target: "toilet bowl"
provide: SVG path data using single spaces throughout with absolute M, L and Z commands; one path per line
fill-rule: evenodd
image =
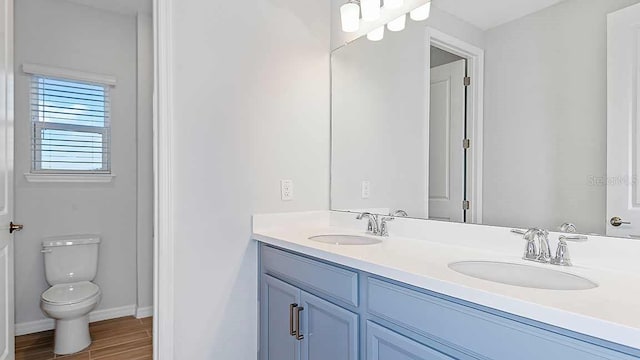
M 101 292 L 99 287 L 90 281 L 96 277 L 99 237 L 85 235 L 48 238 L 43 243 L 43 253 L 45 257 L 45 273 L 48 283 L 52 286 L 41 294 L 41 308 L 45 314 L 55 320 L 55 342 L 54 353 L 61 355 L 76 353 L 88 347 L 91 343 L 89 328 L 89 313 L 96 308 L 101 298 Z

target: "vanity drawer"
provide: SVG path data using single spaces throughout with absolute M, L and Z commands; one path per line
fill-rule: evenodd
M 556 359 L 601 360 L 605 359 L 628 360 L 637 358 L 570 337 L 522 323 L 490 313 L 479 310 L 374 278 L 367 278 L 368 289 L 367 304 L 369 314 L 411 331 L 479 358 L 498 360 L 539 360 L 541 356 Z
M 261 258 L 263 270 L 265 273 L 289 282 L 301 287 L 320 294 L 325 295 L 351 306 L 358 307 L 358 273 L 353 271 L 330 265 L 291 253 L 267 246 L 261 246 Z

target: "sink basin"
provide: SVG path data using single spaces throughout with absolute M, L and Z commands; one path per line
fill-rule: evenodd
M 338 245 L 371 245 L 381 243 L 382 241 L 378 239 L 368 237 L 353 235 L 320 235 L 316 236 L 313 236 L 308 239 L 323 243 Z
M 449 264 L 449 268 L 465 275 L 480 279 L 516 286 L 541 289 L 556 290 L 584 290 L 596 288 L 599 285 L 587 279 L 579 276 L 555 270 L 525 265 L 502 262 L 478 261 L 464 261 Z

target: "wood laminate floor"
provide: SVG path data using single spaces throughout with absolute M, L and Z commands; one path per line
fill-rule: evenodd
M 90 330 L 92 341 L 91 346 L 83 351 L 72 355 L 60 356 L 53 353 L 54 331 L 48 331 L 16 337 L 16 360 L 46 360 L 55 359 L 78 360 L 152 360 L 152 318 L 137 319 L 133 317 L 122 318 L 103 321 L 90 324 Z

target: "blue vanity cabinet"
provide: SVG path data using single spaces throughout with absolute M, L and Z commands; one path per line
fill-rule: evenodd
M 368 321 L 366 327 L 367 337 L 366 342 L 367 346 L 366 355 L 366 360 L 453 360 L 455 359 L 423 344 L 410 339 L 372 322 Z
M 358 315 L 264 273 L 262 277 L 261 292 L 261 360 L 359 360 L 358 343 Z
M 260 306 L 261 332 L 260 360 L 512 360 L 568 359 L 573 360 L 640 360 L 640 350 L 627 347 L 461 300 L 300 254 L 262 244 L 260 248 L 261 290 Z M 290 334 L 292 323 L 295 325 L 297 311 L 291 312 L 292 308 L 299 310 L 301 340 Z
M 301 343 L 301 360 L 358 360 L 358 315 L 313 295 L 301 291 L 301 305 L 304 309 L 301 314 L 301 333 L 304 337 Z
M 262 298 L 260 311 L 261 315 L 261 360 L 299 360 L 300 345 L 294 336 L 291 335 L 291 328 L 296 324 L 293 324 L 293 312 L 295 305 L 300 303 L 300 290 L 275 278 L 265 275 L 262 280 L 261 293 Z

